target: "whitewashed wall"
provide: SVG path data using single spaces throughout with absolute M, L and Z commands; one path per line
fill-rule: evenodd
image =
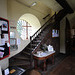
M 0 0 L 0 17 L 8 19 L 7 18 L 7 0 Z M 6 59 L 0 60 L 0 65 L 2 69 L 2 70 L 8 67 L 9 66 L 9 62 L 8 58 L 4 58 Z

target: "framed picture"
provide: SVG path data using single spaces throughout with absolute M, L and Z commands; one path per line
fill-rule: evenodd
M 0 21 L 0 22 L 2 25 L 2 30 L 4 31 L 8 31 L 8 23 L 5 21 Z
M 15 38 L 15 32 L 10 32 L 10 38 Z
M 4 33 L 6 34 L 3 34 L 5 41 L 6 42 L 8 42 L 9 41 L 8 34 Z
M 18 45 L 10 45 L 10 49 L 11 53 L 12 51 L 16 51 L 18 49 Z
M 55 29 L 52 29 L 52 37 L 59 37 L 59 30 Z
M 10 50 L 11 52 L 17 50 L 18 48 L 17 42 L 16 38 L 10 38 Z
M 1 40 L 0 45 L 0 60 L 1 60 L 8 57 L 10 54 L 10 46 L 8 46 L 9 40 L 10 40 L 9 35 L 10 37 L 9 30 L 9 21 L 7 19 L 3 18 L 0 17 L 0 42 Z
M 14 38 L 10 38 L 10 45 L 16 45 L 16 39 Z

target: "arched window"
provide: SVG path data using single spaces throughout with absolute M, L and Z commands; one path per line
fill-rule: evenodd
M 19 21 L 18 19 L 17 26 L 17 30 L 19 34 L 20 37 L 24 40 L 25 40 L 29 39 L 31 34 L 30 35 L 31 31 L 31 27 L 30 24 L 26 21 L 22 19 L 20 19 Z

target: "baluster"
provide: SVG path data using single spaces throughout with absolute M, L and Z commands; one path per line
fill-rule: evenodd
M 36 33 L 35 35 L 34 39 L 36 37 Z
M 30 41 L 32 41 L 32 37 L 30 35 Z

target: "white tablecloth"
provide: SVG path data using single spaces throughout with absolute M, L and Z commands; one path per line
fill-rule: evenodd
M 55 51 L 44 51 L 46 52 L 42 52 L 39 54 L 33 54 L 34 56 L 39 57 L 45 57 L 51 54 L 55 53 Z

